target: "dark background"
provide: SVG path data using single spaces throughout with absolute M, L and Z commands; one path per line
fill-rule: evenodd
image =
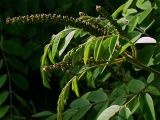
M 57 74 L 52 78 L 51 89 L 48 89 L 43 86 L 41 77 L 40 72 L 40 58 L 43 53 L 43 49 L 45 45 L 50 41 L 52 35 L 56 33 L 64 28 L 64 26 L 42 24 L 34 25 L 6 25 L 4 20 L 8 17 L 36 14 L 37 13 L 53 13 L 71 16 L 78 17 L 79 10 L 85 12 L 89 15 L 96 16 L 95 7 L 97 4 L 102 6 L 111 13 L 120 5 L 125 1 L 114 0 L 113 2 L 108 0 L 63 0 L 4 0 L 0 0 L 0 26 L 1 46 L 0 59 L 3 59 L 5 61 L 0 71 L 0 75 L 7 74 L 7 81 L 4 86 L 0 88 L 0 92 L 5 91 L 9 91 L 9 87 L 12 92 L 12 97 L 8 98 L 5 104 L 10 106 L 12 101 L 12 108 L 14 114 L 18 114 L 21 116 L 25 116 L 26 118 L 30 118 L 32 114 L 45 110 L 51 110 L 56 112 L 57 99 L 60 91 L 59 82 L 59 75 Z

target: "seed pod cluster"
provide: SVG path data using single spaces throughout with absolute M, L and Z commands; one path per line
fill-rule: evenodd
M 105 35 L 107 34 L 106 29 L 102 26 L 98 24 L 99 25 L 86 21 L 71 17 L 58 15 L 54 14 L 34 14 L 36 15 L 32 15 L 28 16 L 30 15 L 16 17 L 8 18 L 6 20 L 6 24 L 24 23 L 30 23 L 28 24 L 34 23 L 32 24 L 39 23 L 37 24 L 41 23 L 54 24 L 52 23 L 56 24 L 60 24 L 66 26 L 70 25 L 74 27 L 81 28 L 91 33 L 91 34 L 98 35 L 98 36 Z

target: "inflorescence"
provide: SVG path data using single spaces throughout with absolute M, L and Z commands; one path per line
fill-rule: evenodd
M 64 70 L 65 69 L 69 69 L 74 66 L 70 63 L 72 62 L 66 61 L 61 61 L 61 62 L 54 64 L 46 66 L 45 65 L 42 69 L 42 71 L 49 72 L 47 71 L 52 71 L 58 69 Z M 111 63 L 109 63 L 109 61 L 103 59 L 97 60 L 95 61 L 93 57 L 90 57 L 87 61 L 87 65 L 91 66 L 89 67 L 99 65 L 109 64 L 107 65 L 111 64 L 109 65 L 115 64 L 119 62 L 123 62 L 125 60 L 122 58 L 120 58 L 116 60 Z M 77 65 L 82 65 L 78 63 L 82 63 L 85 61 L 82 60 L 78 62 Z
M 107 31 L 106 30 L 103 26 L 99 24 L 95 24 L 88 21 L 83 20 L 76 18 L 65 16 L 58 15 L 54 14 L 34 14 L 36 15 L 32 15 L 28 16 L 30 15 L 16 17 L 8 18 L 6 20 L 6 24 L 13 24 L 17 23 L 21 24 L 22 23 L 26 23 L 30 24 L 35 23 L 36 25 L 36 23 L 40 24 L 38 23 L 44 24 L 42 23 L 53 24 L 60 24 L 66 26 L 70 25 L 71 26 L 84 29 L 85 30 L 91 33 L 91 34 L 103 36 L 101 35 L 107 35 Z

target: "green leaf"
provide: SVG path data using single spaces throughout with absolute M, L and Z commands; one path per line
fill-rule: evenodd
M 79 98 L 79 92 L 77 82 L 77 76 L 74 76 L 72 79 L 72 89 L 76 94 Z
M 147 79 L 147 83 L 151 83 L 155 78 L 154 73 L 150 73 L 150 74 Z
M 97 118 L 97 120 L 110 120 L 110 118 L 111 118 L 116 114 L 119 112 L 120 108 L 120 106 L 118 105 L 113 105 L 109 107 L 104 110 Z
M 80 62 L 83 57 L 84 53 L 84 46 L 78 46 L 80 47 L 75 50 L 77 51 L 73 51 L 72 55 L 73 53 L 72 63 L 73 67 L 79 60 Z
M 25 109 L 30 110 L 31 109 L 29 105 L 27 103 L 27 101 L 26 101 L 20 96 L 15 93 L 14 94 L 14 95 L 17 100 Z
M 110 58 L 111 58 L 114 52 L 116 46 L 119 39 L 119 35 L 115 36 L 113 36 L 110 42 L 109 46 Z
M 89 101 L 98 103 L 99 102 L 106 101 L 108 98 L 107 94 L 101 90 L 96 90 L 98 91 L 93 91 L 88 94 L 87 97 L 87 98 Z
M 75 29 L 73 28 L 67 28 L 69 29 L 64 29 L 64 30 L 60 32 L 56 35 L 53 36 L 51 41 L 52 45 L 52 55 L 53 59 L 54 59 L 58 49 L 59 44 L 61 39 L 67 35 L 69 33 Z M 68 37 L 67 39 L 69 39 Z M 66 44 L 67 46 L 67 43 Z M 65 47 L 64 48 L 65 50 Z M 62 51 L 63 53 L 63 50 Z
M 38 113 L 37 113 L 31 116 L 37 118 L 49 116 L 55 114 L 49 111 L 43 111 Z
M 149 8 L 145 10 L 139 14 L 139 20 L 138 22 L 140 25 L 151 12 L 152 10 L 152 8 Z
M 41 71 L 42 81 L 43 79 L 43 85 L 48 88 L 50 88 L 49 82 L 50 82 L 49 76 L 48 75 L 45 71 Z
M 14 74 L 10 77 L 12 77 L 12 81 L 14 82 L 17 87 L 23 90 L 28 90 L 29 86 L 29 84 L 28 79 L 27 79 L 23 76 L 19 74 Z
M 152 85 L 151 85 L 147 87 L 145 91 L 150 94 L 152 95 L 159 96 L 160 96 L 160 90 L 156 87 Z
M 132 114 L 128 107 L 126 107 L 120 111 L 118 115 L 118 120 L 133 120 Z
M 0 60 L 0 70 L 2 68 L 3 64 L 3 60 L 1 58 Z
M 59 51 L 59 56 L 61 56 L 69 44 L 72 39 L 74 35 L 77 30 L 75 30 L 71 32 L 65 37 L 65 40 L 62 47 Z
M 130 15 L 138 12 L 136 9 L 130 8 L 131 9 L 127 9 L 127 11 L 125 15 L 125 16 L 129 16 Z
M 141 91 L 145 86 L 145 84 L 140 80 L 132 79 L 128 84 L 128 90 L 133 93 L 137 93 Z
M 80 120 L 88 111 L 88 110 L 93 106 L 89 104 L 89 105 L 84 106 L 78 109 L 76 113 L 73 115 L 71 120 Z
M 88 100 L 86 99 L 81 98 L 74 100 L 69 106 L 72 108 L 80 108 L 90 104 Z
M 52 50 L 52 58 L 54 59 L 57 52 L 58 46 L 61 39 L 62 33 L 60 33 L 55 36 L 53 36 L 51 41 L 53 41 Z
M 138 23 L 139 17 L 140 16 L 136 15 L 129 20 L 128 28 L 128 32 L 130 32 L 134 30 Z
M 130 5 L 132 4 L 133 0 L 128 0 L 125 4 L 122 15 L 125 16 L 126 13 Z
M 84 64 L 87 64 L 87 61 L 89 56 L 90 50 L 91 42 L 88 42 L 85 47 L 84 51 L 84 55 L 83 60 L 84 60 Z
M 27 74 L 27 69 L 28 71 L 27 65 L 23 65 L 25 64 L 19 59 L 15 57 L 10 57 L 8 60 L 9 64 L 17 70 L 18 70 L 26 74 Z
M 48 56 L 49 59 L 52 64 L 55 64 L 55 62 L 52 56 L 52 52 L 50 48 L 50 46 L 49 44 L 47 52 Z
M 104 40 L 102 45 L 103 45 L 104 50 L 107 50 L 110 44 L 110 42 L 112 38 L 113 37 L 110 37 Z
M 93 78 L 92 80 L 92 77 L 93 75 L 91 70 L 89 70 L 88 72 L 87 70 L 86 76 L 87 82 L 87 86 L 94 88 L 95 88 L 95 83 Z
M 145 47 L 140 50 L 138 56 L 139 60 L 142 60 L 140 61 L 147 65 L 149 65 L 149 62 L 152 57 L 154 53 L 155 46 L 151 45 L 146 45 Z
M 124 105 L 124 104 L 127 100 L 127 98 L 126 98 L 122 96 L 123 97 L 116 98 L 118 99 L 115 98 L 111 104 L 112 105 Z
M 6 101 L 9 95 L 9 92 L 7 91 L 2 91 L 4 92 L 0 93 L 0 106 Z
M 111 93 L 109 98 L 113 98 L 111 99 L 115 98 L 114 99 L 118 97 L 126 96 L 127 92 L 126 90 L 126 86 L 124 85 L 122 85 L 117 87 L 111 92 L 113 93 Z
M 97 54 L 98 48 L 99 50 L 99 45 L 100 45 L 102 41 L 99 39 L 98 38 L 94 47 L 94 60 L 96 60 Z
M 153 101 L 150 95 L 146 93 L 144 94 L 140 94 L 138 100 L 139 98 L 140 107 L 143 115 L 145 119 L 146 120 L 156 120 L 155 114 Z
M 148 0 L 137 0 L 136 5 L 138 8 L 143 9 L 143 10 L 148 9 L 152 7 L 151 2 Z
M 122 4 L 118 9 L 116 9 L 112 15 L 112 18 L 115 19 L 116 19 L 122 10 L 124 9 L 125 5 L 126 4 Z
M 1 75 L 0 78 L 0 88 L 4 85 L 7 79 L 7 75 L 5 74 L 3 75 Z
M 56 114 L 53 114 L 51 115 L 44 120 L 57 120 L 56 117 L 57 119 Z
M 69 95 L 70 86 L 72 82 L 72 80 L 73 80 L 75 76 L 69 81 L 68 82 L 64 87 L 61 92 L 58 99 L 57 112 L 57 118 L 58 120 L 62 120 L 62 111 L 64 110 L 64 106 L 66 102 L 67 104 L 67 100 Z
M 4 42 L 3 40 L 3 47 L 4 51 L 8 53 L 9 54 L 18 56 L 25 57 L 26 55 L 26 53 L 27 55 L 29 51 L 24 48 L 18 41 L 9 40 L 5 40 Z
M 159 53 L 155 56 L 154 60 L 154 64 L 160 64 L 160 53 Z
M 137 31 L 133 31 L 128 33 L 128 37 L 132 43 L 134 43 L 139 39 L 142 34 L 141 32 Z M 130 43 L 129 42 L 129 44 L 130 44 Z
M 73 115 L 77 112 L 77 108 L 70 108 L 72 109 L 67 109 L 63 114 L 63 120 L 70 120 Z
M 96 51 L 94 51 L 95 53 L 95 60 L 97 61 L 101 53 L 101 49 L 103 41 L 103 39 L 99 40 L 97 40 L 101 42 L 99 44 Z
M 139 106 L 140 106 L 138 101 L 138 97 L 137 97 L 131 101 L 128 106 L 130 110 L 132 113 L 132 114 L 136 112 L 139 108 Z
M 5 115 L 8 111 L 10 107 L 9 106 L 9 105 L 5 106 L 1 106 L 0 109 L 0 119 L 5 116 Z

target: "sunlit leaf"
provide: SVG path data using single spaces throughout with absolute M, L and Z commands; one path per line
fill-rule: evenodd
M 116 9 L 112 15 L 112 18 L 115 19 L 116 19 L 122 10 L 124 9 L 125 5 L 126 4 L 122 4 L 118 9 Z
M 98 41 L 100 41 L 100 42 L 96 51 L 95 52 L 95 60 L 97 61 L 101 53 L 100 54 L 102 45 L 103 42 L 103 39 L 102 39 Z
M 84 52 L 84 56 L 83 61 L 84 59 L 84 64 L 87 64 L 88 56 L 89 58 L 90 50 L 91 42 L 88 42 L 85 47 Z
M 102 41 L 99 39 L 96 41 L 96 43 L 94 47 L 94 58 L 96 61 L 97 54 L 98 48 L 99 50 L 99 45 L 100 45 Z
M 146 120 L 156 120 L 155 114 L 153 101 L 150 95 L 146 93 L 144 94 L 140 94 L 139 97 L 139 101 L 141 110 L 143 115 L 145 119 Z
M 136 5 L 138 8 L 143 9 L 143 10 L 148 9 L 152 7 L 151 2 L 148 0 L 137 0 Z
M 77 81 L 77 77 L 75 75 L 72 80 L 72 89 L 76 94 L 79 98 L 79 93 Z
M 95 83 L 93 78 L 92 80 L 92 76 L 94 74 L 90 71 L 87 71 L 86 75 L 87 81 L 87 85 L 90 87 L 95 88 Z
M 138 21 L 139 17 L 135 15 L 132 19 L 130 19 L 128 26 L 128 31 L 130 32 L 134 30 L 138 23 Z
M 59 51 L 59 56 L 63 55 L 62 54 L 65 50 L 69 44 L 73 37 L 76 31 L 77 30 L 75 30 L 71 32 L 65 37 L 64 44 L 60 50 Z
M 48 54 L 47 52 L 48 56 L 48 57 L 51 63 L 54 64 L 55 64 L 55 62 L 52 56 L 52 52 L 49 46 L 48 50 Z
M 119 35 L 115 36 L 114 35 L 110 41 L 109 47 L 110 57 L 111 58 L 113 53 L 114 53 L 115 48 L 119 39 Z
M 132 8 L 128 9 L 127 10 L 125 16 L 130 16 L 128 15 L 133 14 L 139 12 L 135 9 Z
M 69 29 L 65 29 L 57 34 L 58 35 L 53 36 L 51 42 L 53 42 L 52 49 L 52 54 L 53 60 L 58 50 L 58 47 L 61 39 L 67 35 L 67 34 L 73 30 L 75 29 L 73 28 L 67 28 Z M 65 46 L 62 52 L 64 51 L 67 46 L 66 46 Z M 68 43 L 66 42 L 66 45 L 70 43 Z M 68 37 L 67 39 L 69 39 Z M 72 37 L 73 37 L 73 36 L 72 35 Z
M 78 46 L 80 47 L 75 50 L 77 51 L 73 51 L 72 55 L 73 53 L 72 64 L 73 65 L 75 65 L 77 62 L 82 60 L 84 53 L 84 46 Z
M 116 114 L 119 112 L 120 108 L 120 106 L 118 105 L 113 105 L 109 107 L 104 110 L 97 118 L 97 120 L 110 120 L 110 118 L 111 118 Z
M 60 94 L 58 99 L 57 112 L 57 118 L 58 120 L 62 120 L 62 111 L 64 110 L 64 106 L 66 103 L 69 96 L 70 85 L 72 84 L 72 80 L 74 80 L 75 76 L 69 81 L 68 82 L 63 88 Z
M 141 24 L 150 13 L 152 10 L 152 8 L 149 8 L 145 10 L 139 14 L 139 19 L 138 23 Z
M 132 4 L 133 0 L 128 0 L 125 4 L 123 11 L 123 16 L 124 16 L 128 9 L 131 4 Z

